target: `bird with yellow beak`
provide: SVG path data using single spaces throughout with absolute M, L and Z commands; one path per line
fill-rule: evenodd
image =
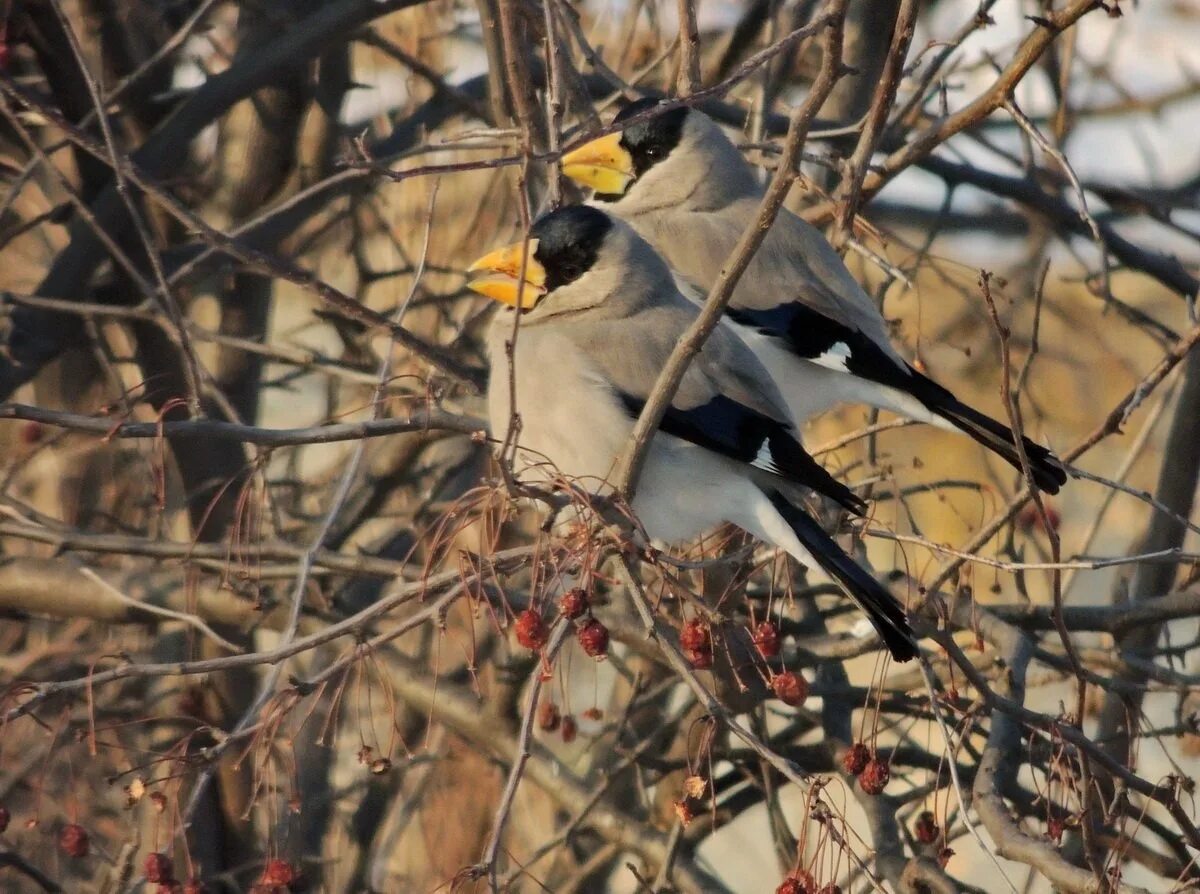
M 471 288 L 505 305 L 488 329 L 487 346 L 493 369 L 488 388 L 488 415 L 493 434 L 501 438 L 518 415 L 513 471 L 523 480 L 556 486 L 565 479 L 590 493 L 611 493 L 610 478 L 669 355 L 698 314 L 695 305 L 678 292 L 670 270 L 659 255 L 626 224 L 593 206 L 572 206 L 553 211 L 535 222 L 526 241 L 489 253 L 471 265 Z M 787 420 L 783 399 L 751 350 L 723 323 L 710 336 L 691 363 L 649 446 L 632 508 L 648 538 L 670 544 L 686 541 L 729 521 L 808 565 L 822 568 L 866 613 L 892 654 L 900 661 L 915 657 L 917 649 L 903 608 L 889 591 L 849 557 L 801 505 L 804 494 L 814 490 L 860 516 L 866 503 L 807 454 Z M 516 313 L 521 314 L 519 339 L 509 348 Z
M 784 207 L 736 286 L 726 313 L 783 392 L 791 421 L 795 426 L 839 403 L 862 403 L 967 435 L 1021 471 L 1026 461 L 1039 488 L 1055 494 L 1068 478 L 1064 466 L 1052 452 L 1027 438 L 1019 439 L 1008 426 L 958 400 L 950 391 L 907 363 L 890 342 L 890 330 L 874 300 L 862 289 L 820 231 Z M 613 120 L 624 129 L 593 141 L 565 155 L 560 163 L 566 176 L 594 190 L 596 202 L 628 223 L 659 252 L 685 284 L 680 288 L 695 300 L 711 288 L 744 232 L 756 223 L 764 188 L 751 167 L 718 124 L 698 110 L 648 98 L 626 105 Z

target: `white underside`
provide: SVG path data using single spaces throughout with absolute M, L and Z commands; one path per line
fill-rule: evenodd
M 634 424 L 613 393 L 570 342 L 549 331 L 532 329 L 522 332 L 516 352 L 517 407 L 521 425 L 515 471 L 523 480 L 537 482 L 569 479 L 588 492 L 603 493 L 621 452 L 625 449 Z M 761 540 L 781 548 L 806 565 L 815 565 L 812 557 L 762 491 L 747 476 L 747 466 L 661 431 L 652 440 L 632 508 L 651 539 L 670 544 L 688 542 L 728 521 Z M 509 422 L 508 377 L 494 372 L 489 389 L 489 415 L 494 436 L 503 438 Z M 503 371 L 502 330 L 496 326 L 491 352 Z

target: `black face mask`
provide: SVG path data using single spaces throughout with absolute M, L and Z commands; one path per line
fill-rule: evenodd
M 534 256 L 546 271 L 546 288 L 550 291 L 575 281 L 593 266 L 605 237 L 613 225 L 607 214 L 590 207 L 580 205 L 561 208 L 541 217 L 531 228 L 530 237 L 538 240 L 538 246 Z

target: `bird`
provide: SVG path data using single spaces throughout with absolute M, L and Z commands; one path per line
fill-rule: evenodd
M 1014 432 L 1007 426 L 957 399 L 952 392 L 907 363 L 892 345 L 884 317 L 819 230 L 784 207 L 737 285 L 725 311 L 781 388 L 793 423 L 797 425 L 839 403 L 861 403 L 966 434 L 1020 471 L 1023 465 Z M 718 124 L 698 109 L 668 103 L 654 117 L 642 117 L 663 103 L 648 96 L 625 105 L 613 122 L 630 124 L 564 154 L 560 162 L 564 175 L 594 192 L 592 202 L 626 221 L 662 255 L 682 280 L 681 291 L 697 302 L 712 285 L 744 232 L 755 223 L 764 189 L 751 167 Z M 1062 462 L 1048 449 L 1024 437 L 1020 442 L 1039 490 L 1056 494 L 1068 478 Z
M 669 354 L 699 311 L 679 292 L 669 266 L 628 224 L 592 205 L 563 206 L 535 220 L 526 240 L 489 252 L 469 266 L 469 288 L 502 304 L 486 338 L 492 368 L 487 393 L 489 424 L 498 439 L 518 417 L 513 469 L 524 481 L 551 482 L 565 478 L 593 493 L 611 492 L 610 479 Z M 687 541 L 728 521 L 806 565 L 822 568 L 867 615 L 892 656 L 902 662 L 918 655 L 913 633 L 899 600 L 847 554 L 801 505 L 804 492 L 814 491 L 861 517 L 866 503 L 806 452 L 787 418 L 783 399 L 754 354 L 723 321 L 696 354 L 650 442 L 631 508 L 649 540 L 673 544 Z

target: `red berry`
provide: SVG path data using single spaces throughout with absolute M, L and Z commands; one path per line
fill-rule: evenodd
M 588 621 L 578 630 L 577 637 L 580 644 L 586 654 L 598 660 L 602 660 L 607 656 L 609 641 L 609 634 L 607 628 L 599 621 L 593 618 Z
M 41 423 L 34 421 L 27 421 L 19 430 L 19 438 L 22 444 L 26 446 L 32 446 L 40 441 L 44 433 L 44 429 Z
M 918 841 L 924 844 L 932 844 L 939 838 L 940 829 L 934 815 L 931 811 L 926 810 L 919 815 L 914 825 L 914 834 Z
M 577 733 L 577 724 L 573 716 L 568 714 L 562 717 L 560 734 L 564 744 L 570 744 L 575 740 Z
M 880 795 L 890 780 L 890 769 L 887 763 L 880 761 L 877 757 L 870 760 L 858 778 L 860 787 L 864 793 L 871 795 Z
M 681 824 L 684 828 L 688 827 L 694 818 L 694 812 L 688 801 L 684 800 L 677 800 L 673 802 L 673 808 Z
M 699 619 L 693 619 L 684 624 L 680 633 L 680 645 L 684 651 L 712 651 L 711 633 L 708 625 Z
M 803 676 L 790 671 L 786 671 L 774 676 L 771 680 L 771 685 L 776 697 L 789 706 L 797 706 L 803 703 L 808 695 L 808 684 Z
M 1045 531 L 1047 521 L 1052 531 L 1058 531 L 1061 523 L 1061 514 L 1052 502 L 1043 497 L 1043 505 L 1046 517 L 1044 521 L 1036 505 L 1031 502 L 1026 504 L 1017 514 L 1016 523 L 1020 529 L 1027 532 L 1034 530 Z
M 1048 837 L 1057 844 L 1061 844 L 1065 826 L 1062 820 L 1056 817 L 1053 817 L 1048 821 L 1047 830 Z
M 818 894 L 842 894 L 841 886 L 834 883 L 830 883 L 821 888 Z
M 197 879 L 191 879 L 183 885 L 183 894 L 207 894 L 207 889 L 203 882 Z
M 870 753 L 865 744 L 861 742 L 855 742 L 846 752 L 843 758 L 843 766 L 846 772 L 853 776 L 859 776 L 864 770 L 870 760 Z
M 11 820 L 11 815 L 9 811 L 6 807 L 0 806 L 0 834 L 4 833 L 7 829 Z
M 775 623 L 771 621 L 763 621 L 754 628 L 752 635 L 752 641 L 762 657 L 769 659 L 778 655 L 780 648 L 779 631 Z
M 528 650 L 535 651 L 541 649 L 547 641 L 547 631 L 540 615 L 534 609 L 527 609 L 519 614 L 516 619 L 515 626 L 516 637 L 519 643 Z
M 59 845 L 63 852 L 74 858 L 82 858 L 87 856 L 89 852 L 89 836 L 82 826 L 73 823 L 63 826 L 59 836 Z
M 805 870 L 797 870 L 782 881 L 775 894 L 816 894 L 816 884 L 811 873 Z
M 265 865 L 261 876 L 258 881 L 259 886 L 287 886 L 292 884 L 297 880 L 298 874 L 295 869 L 288 861 L 276 858 L 268 861 Z
M 685 654 L 692 666 L 698 669 L 707 669 L 712 667 L 714 658 L 712 650 L 700 650 L 686 649 Z
M 589 606 L 589 602 L 586 591 L 581 588 L 573 588 L 565 593 L 559 600 L 559 611 L 565 617 L 572 620 L 579 618 L 586 612 Z
M 147 881 L 153 883 L 168 883 L 173 881 L 173 867 L 171 858 L 164 853 L 157 852 L 149 854 L 145 859 L 143 870 Z
M 559 726 L 561 719 L 560 711 L 555 703 L 550 701 L 543 701 L 539 706 L 537 718 L 538 724 L 540 728 L 546 731 L 555 731 Z
M 956 852 L 949 848 L 943 848 L 939 853 L 937 859 L 939 866 L 943 869 L 945 869 L 951 858 Z

